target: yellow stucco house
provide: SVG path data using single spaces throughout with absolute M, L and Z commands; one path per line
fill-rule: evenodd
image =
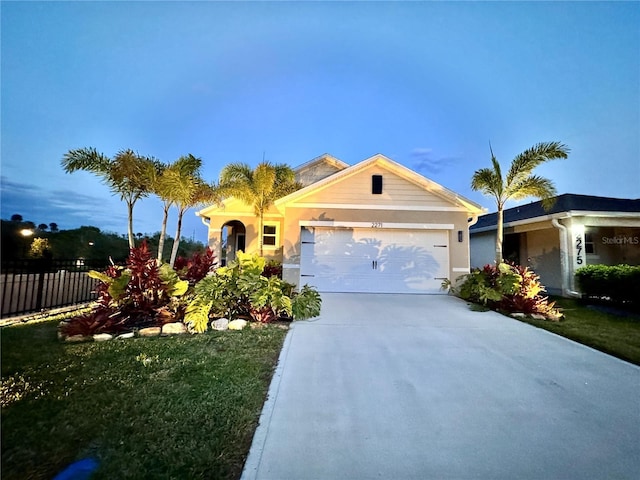
M 484 211 L 482 207 L 380 154 L 351 166 L 326 153 L 295 169 L 297 180 L 305 187 L 278 200 L 264 216 L 263 232 L 256 232 L 258 221 L 250 206 L 235 198 L 227 198 L 222 206 L 210 205 L 196 213 L 208 227 L 209 244 L 223 264 L 234 258 L 237 251 L 255 252 L 259 250 L 259 233 L 262 237 L 264 255 L 283 263 L 283 279 L 299 286 L 308 284 L 323 292 L 424 293 L 442 293 L 441 284 L 444 278 L 452 279 L 469 272 L 469 228 Z

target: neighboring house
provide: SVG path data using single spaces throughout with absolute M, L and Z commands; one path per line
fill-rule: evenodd
M 351 166 L 329 155 L 323 155 L 295 169 L 297 178 L 305 187 L 276 201 L 274 206 L 265 214 L 263 232 L 255 232 L 258 221 L 251 207 L 234 198 L 225 199 L 223 207 L 212 205 L 197 212 L 209 229 L 209 244 L 224 262 L 233 259 L 238 250 L 254 252 L 259 250 L 258 234 L 262 235 L 265 256 L 283 262 L 283 279 L 299 286 L 309 284 L 324 292 L 440 293 L 441 282 L 469 272 L 469 220 L 474 221 L 483 210 L 480 206 L 382 155 L 377 155 Z
M 539 276 L 548 293 L 567 296 L 579 293 L 575 280 L 575 273 L 578 268 L 591 264 L 615 265 L 619 264 L 640 265 L 640 199 L 633 200 L 571 194 L 564 194 L 557 197 L 554 206 L 548 211 L 544 211 L 540 201 L 504 210 L 504 226 L 503 257 L 507 260 L 531 267 Z M 494 263 L 497 214 L 491 213 L 480 217 L 477 223 L 471 227 L 471 266 L 475 268 Z

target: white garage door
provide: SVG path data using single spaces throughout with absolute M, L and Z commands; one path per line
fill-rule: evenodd
M 301 285 L 308 284 L 323 292 L 426 293 L 443 293 L 440 287 L 443 279 L 449 276 L 448 231 L 390 229 L 386 230 L 359 228 L 343 228 L 303 227 L 301 234 Z

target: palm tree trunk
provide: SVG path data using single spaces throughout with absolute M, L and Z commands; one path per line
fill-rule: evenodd
M 503 243 L 503 206 L 498 204 L 497 219 L 496 246 L 496 266 L 503 262 L 503 251 L 502 247 Z
M 259 220 L 258 236 L 259 242 L 259 247 L 260 257 L 264 256 L 263 255 L 263 211 L 260 211 Z
M 133 203 L 129 202 L 127 202 L 128 212 L 128 231 L 129 247 L 130 249 L 135 248 L 135 244 L 133 228 Z
M 165 204 L 164 208 L 164 212 L 161 230 L 158 245 L 158 251 L 157 258 L 161 263 L 162 258 L 165 240 L 166 235 L 166 231 L 168 216 L 169 206 Z
M 169 263 L 172 268 L 177 257 L 178 249 L 180 241 L 181 230 L 182 218 L 184 213 L 184 209 L 179 209 L 178 213 L 178 217 L 176 235 L 174 240 L 173 245 L 170 261 Z

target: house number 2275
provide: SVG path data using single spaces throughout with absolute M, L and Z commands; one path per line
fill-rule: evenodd
M 382 228 L 383 226 L 382 222 L 372 222 L 371 224 L 371 228 Z
M 576 235 L 575 239 L 576 259 L 576 264 L 581 265 L 583 264 L 583 254 L 582 256 L 583 248 L 583 242 L 582 235 Z

